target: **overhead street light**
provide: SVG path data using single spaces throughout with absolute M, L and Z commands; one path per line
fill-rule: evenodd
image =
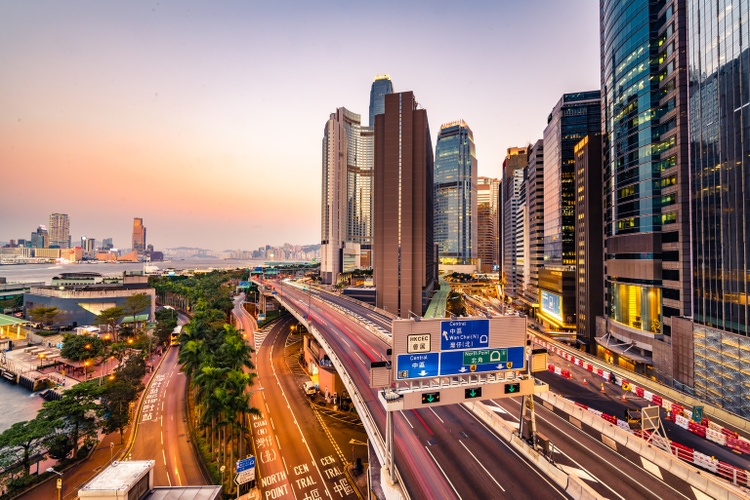
M 57 496 L 58 500 L 62 500 L 63 484 L 63 473 L 56 471 L 54 468 L 50 467 L 45 472 L 57 474 L 59 476 L 60 476 L 57 480 Z

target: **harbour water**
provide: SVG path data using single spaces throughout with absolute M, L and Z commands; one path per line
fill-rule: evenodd
M 52 278 L 62 273 L 75 272 L 95 272 L 105 276 L 121 276 L 124 271 L 136 271 L 145 269 L 143 263 L 104 263 L 90 264 L 83 263 L 79 264 L 42 264 L 0 265 L 0 277 L 5 277 L 8 283 L 31 282 L 43 282 L 47 285 L 51 283 Z M 33 419 L 40 408 L 44 400 L 35 393 L 31 393 L 27 389 L 0 378 L 0 400 L 4 409 L 0 413 L 0 433 L 16 423 Z M 190 259 L 171 262 L 156 262 L 149 264 L 160 269 L 174 268 L 176 270 L 199 269 L 219 269 L 252 267 L 263 264 L 263 261 L 246 260 L 200 259 Z

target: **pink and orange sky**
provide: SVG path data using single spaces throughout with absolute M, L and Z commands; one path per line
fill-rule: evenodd
M 498 177 L 507 147 L 524 145 L 541 138 L 549 112 L 563 93 L 599 88 L 598 0 L 552 0 L 465 2 L 445 1 L 317 2 L 203 1 L 116 2 L 84 1 L 47 2 L 0 2 L 0 168 L 3 186 L 0 219 L 0 242 L 28 236 L 54 212 L 69 213 L 74 243 L 83 235 L 100 240 L 112 236 L 116 247 L 129 248 L 133 217 L 143 217 L 149 242 L 159 249 L 181 246 L 251 250 L 266 244 L 308 244 L 320 242 L 321 143 L 324 124 L 336 107 L 344 106 L 368 119 L 369 88 L 375 74 L 390 73 L 396 91 L 411 90 L 428 113 L 433 139 L 442 123 L 464 118 L 474 132 L 480 175 Z

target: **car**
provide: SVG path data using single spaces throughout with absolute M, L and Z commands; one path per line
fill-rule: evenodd
M 307 381 L 302 384 L 302 385 L 304 392 L 309 396 L 315 395 L 317 392 L 315 385 L 312 381 Z

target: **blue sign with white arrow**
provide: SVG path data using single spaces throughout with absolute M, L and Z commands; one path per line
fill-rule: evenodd
M 236 470 L 237 473 L 254 468 L 255 468 L 256 462 L 256 456 L 252 456 L 247 458 L 243 459 L 237 461 Z
M 397 356 L 397 379 L 401 380 L 406 379 L 434 377 L 438 375 L 438 369 L 439 353 L 434 352 L 424 353 L 402 354 Z
M 465 349 L 472 349 L 485 348 L 489 346 L 489 319 L 471 319 L 467 320 L 463 320 L 441 321 L 441 351 Z

